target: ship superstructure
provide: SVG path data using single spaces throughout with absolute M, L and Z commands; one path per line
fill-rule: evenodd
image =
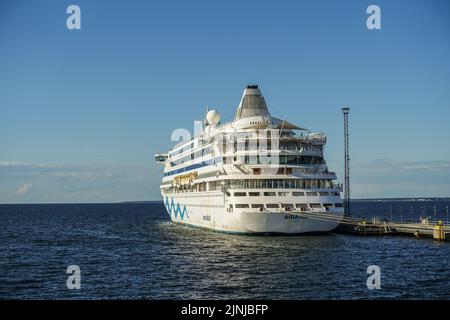
M 164 166 L 164 174 L 160 188 L 164 203 L 172 221 L 178 223 L 232 233 L 269 234 L 277 233 L 294 234 L 332 231 L 338 224 L 343 215 L 343 211 L 339 185 L 334 182 L 337 178 L 335 173 L 329 171 L 324 158 L 324 147 L 326 143 L 326 135 L 322 133 L 312 133 L 287 121 L 272 116 L 257 85 L 249 85 L 245 89 L 233 120 L 227 123 L 221 124 L 219 111 L 209 110 L 200 132 L 187 141 L 179 143 L 166 154 L 156 154 L 156 160 Z M 334 215 L 335 219 L 321 219 L 313 218 L 307 213 L 312 213 L 316 216 L 321 213 L 327 216 Z

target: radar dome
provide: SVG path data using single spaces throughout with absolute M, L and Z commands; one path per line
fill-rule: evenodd
M 206 117 L 206 121 L 207 119 L 208 124 L 213 125 L 218 124 L 220 120 L 220 113 L 216 110 L 211 110 L 207 113 Z

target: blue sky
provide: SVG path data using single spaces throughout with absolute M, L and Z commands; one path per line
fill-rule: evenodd
M 352 197 L 387 197 L 450 196 L 450 5 L 447 1 L 110 1 L 1 1 L 0 6 L 0 203 L 53 202 L 99 202 L 157 199 L 162 169 L 153 162 L 154 153 L 167 151 L 172 144 L 170 134 L 174 128 L 193 128 L 193 121 L 201 119 L 206 105 L 217 108 L 226 120 L 233 114 L 246 83 L 259 83 L 272 114 L 315 131 L 324 131 L 329 135 L 326 155 L 330 170 L 336 171 L 342 181 L 343 163 L 343 135 L 341 106 L 350 105 L 352 185 Z M 81 7 L 81 30 L 67 30 L 66 25 L 66 7 L 75 3 Z M 368 30 L 366 9 L 371 3 L 381 7 L 381 30 Z

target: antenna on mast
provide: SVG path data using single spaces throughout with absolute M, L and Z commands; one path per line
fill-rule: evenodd
M 207 118 L 206 117 L 209 111 L 209 107 L 207 104 L 205 108 L 205 113 L 203 121 L 203 125 L 205 128 L 208 124 Z
M 284 125 L 286 121 L 286 115 L 284 119 L 282 122 L 282 124 L 280 128 L 279 135 L 281 136 L 284 126 Z

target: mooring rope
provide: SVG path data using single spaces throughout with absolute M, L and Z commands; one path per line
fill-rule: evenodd
M 402 228 L 408 228 L 408 227 L 420 230 L 425 229 L 429 230 L 430 228 L 435 226 L 435 223 L 429 223 L 425 224 L 419 223 L 411 223 L 409 222 L 401 223 L 389 221 L 380 221 L 377 223 L 373 223 L 364 219 L 355 218 L 338 216 L 334 214 L 330 214 L 321 212 L 303 212 L 293 211 L 288 214 L 293 214 L 301 217 L 310 218 L 322 221 L 327 221 L 338 222 L 341 224 L 357 226 L 376 227 Z M 448 230 L 450 231 L 449 225 L 443 225 L 444 229 Z

